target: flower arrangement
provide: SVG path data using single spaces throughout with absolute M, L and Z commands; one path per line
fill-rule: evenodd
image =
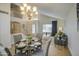
M 31 43 L 32 37 L 33 36 L 29 35 L 27 37 L 29 44 Z

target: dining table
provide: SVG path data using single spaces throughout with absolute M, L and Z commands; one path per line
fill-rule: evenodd
M 20 50 L 21 53 L 25 53 L 25 55 L 27 50 L 27 54 L 28 56 L 32 55 L 33 52 L 39 47 L 41 47 L 41 43 L 39 42 L 33 42 L 30 44 L 28 44 L 27 40 L 23 39 L 24 40 L 21 40 L 19 44 L 15 46 L 18 47 L 16 49 Z M 25 49 L 25 52 L 22 51 Z

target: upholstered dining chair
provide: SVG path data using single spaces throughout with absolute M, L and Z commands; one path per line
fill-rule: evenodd
M 23 39 L 24 39 L 24 35 L 21 33 L 15 33 L 17 34 L 12 34 L 13 40 L 14 40 L 15 50 L 15 55 L 17 52 L 18 51 L 20 50 L 17 50 L 16 44 L 17 46 L 19 42 Z
M 12 56 L 12 55 L 10 51 L 7 47 L 4 47 L 0 42 L 0 56 Z
M 48 56 L 48 54 L 51 42 L 51 39 L 49 39 L 47 43 L 46 52 L 45 51 L 45 56 Z
M 5 48 L 5 50 L 8 56 L 12 56 L 12 55 L 9 49 L 7 48 Z
M 38 41 L 42 43 L 42 33 L 38 33 L 37 32 L 36 37 L 40 40 Z

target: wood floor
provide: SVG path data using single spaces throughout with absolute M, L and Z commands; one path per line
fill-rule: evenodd
M 55 47 L 54 40 L 55 39 L 52 39 L 49 50 L 48 55 L 49 56 L 71 56 L 70 52 L 68 48 L 64 48 L 63 46 L 58 46 L 56 45 Z M 14 48 L 13 46 L 10 50 L 13 56 L 15 54 L 14 50 L 16 49 Z M 46 44 L 44 42 L 43 44 L 43 49 L 46 50 L 45 48 Z
M 55 47 L 54 41 L 53 39 L 50 45 L 49 52 L 49 54 L 47 55 L 52 56 L 71 56 L 71 54 L 68 48 L 63 48 L 65 47 L 61 46 L 56 45 Z

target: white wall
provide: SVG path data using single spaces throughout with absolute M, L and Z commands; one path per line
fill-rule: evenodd
M 64 30 L 64 20 L 62 19 L 57 19 L 58 23 L 57 21 L 57 30 L 59 33 L 59 27 L 62 27 L 63 32 Z
M 61 19 L 54 18 L 41 14 L 38 15 L 38 20 L 32 22 L 35 23 L 38 29 L 37 29 L 39 33 L 43 33 L 42 32 L 43 27 L 42 29 L 43 24 L 52 24 L 52 21 L 58 21 L 57 24 L 58 22 L 57 27 L 58 29 L 60 26 L 64 27 L 64 21 L 65 20 Z
M 52 21 L 57 19 L 44 15 L 40 14 L 39 13 L 38 20 L 38 32 L 41 33 L 42 33 L 43 26 L 42 28 L 43 24 L 52 24 Z
M 4 4 L 0 4 L 0 9 L 1 11 L 5 11 L 9 13 L 8 14 L 2 13 L 0 11 L 0 43 L 1 43 L 6 47 L 10 47 L 11 45 L 11 41 L 10 37 L 11 39 L 10 32 L 10 4 L 2 3 Z
M 79 45 L 78 47 L 79 43 L 79 33 L 77 31 L 77 19 L 76 8 L 76 4 L 72 4 L 74 5 L 71 7 L 70 13 L 69 13 L 67 18 L 65 19 L 65 23 L 64 28 L 65 26 L 65 32 L 68 36 L 68 46 L 72 55 L 78 55 L 79 57 L 79 51 L 78 53 L 79 49 Z

